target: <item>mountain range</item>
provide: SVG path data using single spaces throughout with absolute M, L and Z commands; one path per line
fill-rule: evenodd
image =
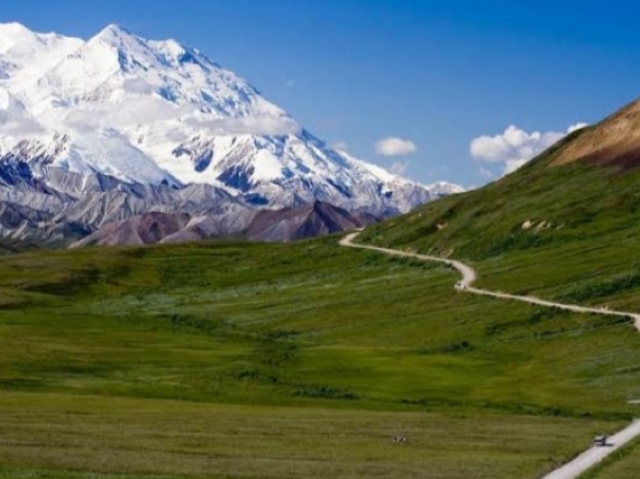
M 319 202 L 361 218 L 379 219 L 403 213 L 440 196 L 463 191 L 461 187 L 443 182 L 425 187 L 335 149 L 316 137 L 286 112 L 267 100 L 245 80 L 216 64 L 199 51 L 172 40 L 149 41 L 112 24 L 87 41 L 55 34 L 38 34 L 17 23 L 0 25 L 0 201 L 4 204 L 0 218 L 0 236 L 50 242 L 86 236 L 105 225 L 152 212 L 189 215 L 190 220 L 205 218 L 224 234 L 237 234 L 248 230 L 255 210 L 298 211 Z

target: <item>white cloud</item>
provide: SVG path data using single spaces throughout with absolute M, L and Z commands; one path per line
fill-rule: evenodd
M 405 156 L 417 152 L 417 147 L 413 142 L 396 137 L 390 137 L 378 141 L 375 146 L 376 153 L 385 156 Z
M 568 132 L 570 134 L 574 132 L 589 126 L 589 123 L 579 122 L 569 127 Z
M 300 132 L 300 126 L 289 119 L 272 116 L 258 116 L 252 117 L 208 120 L 200 121 L 194 118 L 191 118 L 184 122 L 193 127 L 204 129 L 209 134 L 213 136 L 231 136 L 242 135 L 265 136 L 279 136 L 296 134 Z
M 0 135 L 14 137 L 22 137 L 44 133 L 44 128 L 33 119 L 19 115 L 12 115 L 6 111 L 0 110 Z
M 514 172 L 526 164 L 529 160 L 527 159 L 520 159 L 516 160 L 510 160 L 506 162 L 504 170 L 504 175 L 507 175 Z
M 299 133 L 301 128 L 296 122 L 289 118 L 270 114 L 237 118 L 221 118 L 195 110 L 192 104 L 167 106 L 165 101 L 155 97 L 148 98 L 143 96 L 123 105 L 119 109 L 99 108 L 91 111 L 79 109 L 74 110 L 65 117 L 63 123 L 75 129 L 94 129 L 105 128 L 115 124 L 121 127 L 137 128 L 143 125 L 156 125 L 165 122 L 168 130 L 177 121 L 181 128 L 185 125 L 191 128 L 194 134 L 214 136 L 234 136 L 243 135 L 266 136 L 280 136 Z M 138 88 L 142 90 L 144 86 L 133 82 L 131 88 Z
M 572 132 L 587 126 L 587 123 L 577 123 L 568 128 L 566 132 L 540 132 L 536 131 L 529 133 L 513 125 L 508 127 L 503 133 L 495 136 L 481 136 L 473 140 L 470 145 L 470 151 L 473 158 L 492 163 L 502 164 L 504 168 L 504 174 L 508 174 L 516 170 Z
M 349 145 L 345 142 L 339 142 L 341 141 L 331 144 L 331 146 L 332 148 L 339 151 L 344 152 L 348 152 L 349 150 Z
M 395 175 L 400 176 L 404 176 L 409 166 L 409 162 L 404 161 L 406 162 L 395 162 L 389 169 L 389 171 Z

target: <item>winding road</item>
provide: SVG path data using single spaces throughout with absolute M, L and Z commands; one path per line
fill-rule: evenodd
M 636 327 L 640 333 L 640 314 L 629 312 L 616 311 L 604 308 L 597 308 L 566 304 L 549 301 L 530 296 L 521 296 L 487 290 L 471 287 L 477 278 L 477 274 L 475 270 L 469 266 L 459 261 L 447 259 L 426 255 L 354 243 L 353 241 L 361 232 L 356 232 L 348 235 L 339 242 L 341 246 L 370 250 L 394 256 L 415 258 L 421 260 L 441 263 L 454 268 L 459 271 L 462 276 L 462 280 L 457 283 L 455 287 L 457 290 L 479 295 L 497 298 L 507 300 L 512 300 L 580 313 L 596 314 L 623 317 L 633 320 Z
M 475 288 L 471 285 L 477 280 L 477 273 L 473 268 L 459 261 L 432 256 L 354 243 L 354 239 L 359 235 L 360 230 L 346 235 L 340 242 L 341 246 L 374 251 L 393 256 L 414 258 L 426 261 L 441 263 L 455 269 L 462 275 L 462 279 L 455 285 L 455 289 L 459 291 L 506 300 L 511 300 L 560 309 L 578 313 L 596 314 L 623 317 L 633 320 L 636 327 L 640 333 L 640 314 L 629 312 L 616 311 L 604 308 L 597 308 L 559 303 L 540 299 L 535 297 L 514 295 Z M 575 479 L 636 438 L 640 436 L 640 421 L 636 421 L 626 428 L 608 439 L 607 445 L 603 447 L 594 447 L 588 450 L 569 463 L 547 475 L 542 479 Z

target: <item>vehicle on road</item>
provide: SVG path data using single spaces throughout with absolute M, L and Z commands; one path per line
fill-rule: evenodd
M 594 438 L 594 446 L 599 447 L 606 447 L 607 445 L 608 437 L 605 435 L 599 435 Z

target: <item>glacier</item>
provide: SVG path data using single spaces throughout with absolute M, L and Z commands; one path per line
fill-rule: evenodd
M 110 25 L 88 40 L 63 36 L 56 33 L 36 33 L 17 23 L 0 24 L 0 168 L 7 172 L 28 169 L 31 178 L 0 182 L 0 200 L 59 214 L 72 203 L 87 204 L 110 202 L 114 193 L 133 195 L 134 211 L 176 208 L 175 200 L 167 207 L 161 199 L 180 197 L 179 204 L 206 213 L 200 202 L 210 208 L 215 201 L 227 201 L 248 209 L 294 208 L 320 201 L 351 211 L 385 217 L 405 212 L 440 196 L 463 191 L 458 185 L 442 182 L 426 186 L 393 174 L 332 147 L 307 130 L 287 112 L 270 102 L 245 80 L 206 57 L 200 51 L 173 40 L 146 40 L 116 25 Z M 113 215 L 88 214 L 92 224 L 124 218 L 131 210 Z

